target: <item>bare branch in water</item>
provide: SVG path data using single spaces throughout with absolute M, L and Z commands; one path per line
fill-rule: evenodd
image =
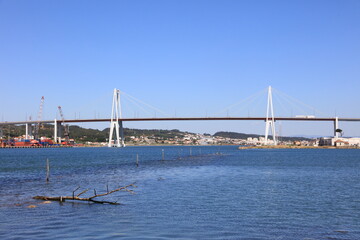
M 95 200 L 95 198 L 101 197 L 120 191 L 125 191 L 134 194 L 134 190 L 128 188 L 132 187 L 133 188 L 137 187 L 137 186 L 133 184 L 129 184 L 129 185 L 121 187 L 118 188 L 108 192 L 101 194 L 97 194 L 95 189 L 94 191 L 94 195 L 90 197 L 85 198 L 83 197 L 78 197 L 80 196 L 88 191 L 90 189 L 87 189 L 75 196 L 75 190 L 76 192 L 79 188 L 79 187 L 72 192 L 72 196 L 61 196 L 57 197 L 49 196 L 34 196 L 33 199 L 37 199 L 47 201 L 58 201 L 63 202 L 66 200 L 70 200 L 85 201 L 102 204 L 108 204 L 117 205 L 121 204 L 115 201 L 109 201 Z

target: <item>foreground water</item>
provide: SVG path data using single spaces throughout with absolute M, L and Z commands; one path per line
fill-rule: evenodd
M 360 239 L 360 150 L 316 150 L 312 149 L 238 150 L 234 147 L 127 147 L 122 149 L 112 148 L 34 149 L 0 149 L 0 239 L 179 239 Z M 107 184 L 110 189 L 135 182 L 137 184 L 136 194 L 116 193 L 105 198 L 106 200 L 119 201 L 124 205 L 108 205 L 66 202 L 61 204 L 57 202 L 45 204 L 41 201 L 31 200 L 34 195 L 48 195 L 53 196 L 70 195 L 76 187 L 95 189 L 99 192 L 105 192 Z M 47 157 L 50 161 L 51 169 L 50 183 L 45 182 L 45 166 Z M 135 164 L 137 153 L 139 158 L 139 168 Z M 164 160 L 162 160 L 162 150 L 164 150 Z M 27 208 L 34 204 L 36 208 Z

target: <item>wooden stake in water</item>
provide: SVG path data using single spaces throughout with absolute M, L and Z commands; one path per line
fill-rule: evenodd
M 139 158 L 137 153 L 136 155 L 136 165 L 138 168 L 139 164 Z
M 190 156 L 192 156 L 192 148 L 190 146 Z
M 47 169 L 46 178 L 46 182 L 49 182 L 50 170 L 49 159 L 47 159 L 46 164 L 46 171 Z
M 164 149 L 162 149 L 162 160 L 164 160 Z

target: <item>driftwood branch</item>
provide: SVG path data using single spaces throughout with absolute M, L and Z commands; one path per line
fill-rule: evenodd
M 83 194 L 87 192 L 89 189 L 86 189 L 77 195 L 75 196 L 78 197 Z
M 95 198 L 101 197 L 120 191 L 125 191 L 134 194 L 134 190 L 128 188 L 132 187 L 134 188 L 137 186 L 133 184 L 129 184 L 129 185 L 121 187 L 118 188 L 108 192 L 108 188 L 106 193 L 101 194 L 97 194 L 95 188 L 94 191 L 94 195 L 89 197 L 79 197 L 83 194 L 85 193 L 90 189 L 87 189 L 81 192 L 75 196 L 75 190 L 76 192 L 79 188 L 79 187 L 72 192 L 72 196 L 61 196 L 57 197 L 49 196 L 36 196 L 32 198 L 35 199 L 47 201 L 58 201 L 63 202 L 66 200 L 86 201 L 95 203 L 106 204 L 119 205 L 119 203 L 115 201 L 108 201 L 96 200 Z
M 73 199 L 75 194 L 75 193 L 80 187 L 79 185 L 72 193 Z

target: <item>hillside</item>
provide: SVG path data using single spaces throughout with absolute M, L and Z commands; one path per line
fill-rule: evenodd
M 219 131 L 221 132 L 217 132 L 212 136 L 217 136 L 226 138 L 239 139 L 245 139 L 250 138 L 248 137 L 255 138 L 264 137 L 264 135 L 250 134 L 241 133 L 231 132 L 225 132 Z M 308 140 L 310 140 L 309 138 L 301 137 L 281 137 L 281 140 L 284 141 Z M 272 138 L 272 136 L 269 137 Z
M 95 142 L 106 142 L 109 136 L 110 129 L 106 128 L 102 130 L 87 128 L 83 128 L 72 124 L 69 128 L 70 138 L 74 138 L 76 142 L 88 142 L 86 141 Z M 187 132 L 181 132 L 177 129 L 171 130 L 163 130 L 153 129 L 149 130 L 124 128 L 125 142 L 131 136 L 137 137 L 144 136 L 150 136 L 165 139 L 178 137 L 182 137 Z M 8 137 L 12 138 L 24 135 L 25 133 L 25 125 L 13 126 L 15 125 L 9 125 L 2 128 L 4 138 Z M 45 124 L 39 128 L 39 135 L 44 137 L 53 138 L 54 126 L 50 124 Z
M 109 134 L 109 128 L 102 130 L 93 129 L 80 127 L 80 126 L 73 125 L 69 127 L 70 138 L 76 139 L 74 140 L 79 143 L 84 142 L 106 142 L 108 138 Z M 125 141 L 128 141 L 131 136 L 138 138 L 142 136 L 145 137 L 151 137 L 165 140 L 177 138 L 180 138 L 187 134 L 193 134 L 195 133 L 183 132 L 176 129 L 170 130 L 166 130 L 152 129 L 148 130 L 140 129 L 134 129 L 124 128 Z M 255 138 L 263 137 L 263 135 L 252 134 L 248 134 L 232 132 L 227 132 L 219 131 L 212 136 L 219 137 L 235 139 L 246 139 L 250 137 Z M 11 138 L 23 135 L 25 134 L 25 128 L 24 124 L 19 126 L 5 126 L 2 128 L 3 132 L 3 135 L 6 139 L 9 135 Z M 52 138 L 54 129 L 53 125 L 49 124 L 44 124 L 39 131 L 40 136 Z M 300 137 L 282 137 L 281 139 L 285 141 L 304 140 L 309 140 L 308 138 Z

